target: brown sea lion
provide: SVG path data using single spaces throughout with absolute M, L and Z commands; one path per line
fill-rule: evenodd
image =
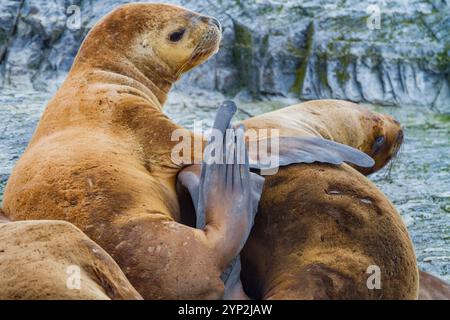
M 276 175 L 267 177 L 254 227 L 241 255 L 243 268 L 242 277 L 244 285 L 252 296 L 267 299 L 416 299 L 418 292 L 418 271 L 413 247 L 404 223 L 392 204 L 371 182 L 346 165 L 345 166 L 315 165 L 296 165 L 281 169 Z M 318 100 L 299 104 L 243 121 L 247 128 L 271 127 L 278 128 L 281 135 L 316 135 L 354 147 L 374 157 L 376 165 L 369 170 L 356 168 L 366 174 L 380 169 L 396 154 L 403 140 L 403 133 L 399 123 L 391 117 L 374 112 L 350 102 L 335 100 Z M 381 289 L 369 289 L 366 284 L 369 276 L 366 272 L 371 265 L 379 267 L 381 274 Z
M 134 289 L 116 263 L 103 249 L 90 239 L 80 230 L 68 222 L 47 220 L 10 222 L 0 214 L 0 300 L 11 299 L 102 299 L 142 299 L 138 292 Z
M 224 287 L 219 275 L 236 253 L 237 244 L 241 242 L 239 230 L 225 241 L 221 229 L 198 230 L 179 223 L 179 208 L 175 187 L 176 175 L 182 165 L 171 162 L 171 150 L 177 142 L 171 141 L 173 131 L 181 128 L 165 116 L 161 110 L 170 88 L 182 73 L 203 62 L 217 51 L 221 37 L 221 27 L 216 19 L 198 14 L 180 7 L 162 4 L 125 4 L 106 16 L 95 25 L 84 40 L 65 81 L 48 105 L 26 150 L 15 166 L 5 190 L 3 208 L 7 216 L 14 220 L 47 219 L 66 220 L 77 226 L 112 256 L 138 291 L 147 299 L 206 298 L 221 298 Z M 245 215 L 231 217 L 215 212 L 214 219 L 208 221 L 215 227 L 231 224 L 230 219 L 246 219 Z
M 252 186 L 246 191 L 241 187 L 242 191 L 227 194 L 227 185 L 233 184 L 237 179 L 228 177 L 233 167 L 223 161 L 213 165 L 208 164 L 208 157 L 214 157 L 208 153 L 209 145 L 205 150 L 206 160 L 200 165 L 194 165 L 187 168 L 178 175 L 178 186 L 177 190 L 179 193 L 182 221 L 187 224 L 201 229 L 205 228 L 205 223 L 208 217 L 206 213 L 206 201 L 214 206 L 224 206 L 227 202 L 231 201 L 236 203 L 235 211 L 239 205 L 244 206 L 240 211 L 255 213 L 262 191 L 262 182 L 257 180 L 257 175 L 250 172 L 250 168 L 261 169 L 265 166 L 257 161 L 240 168 L 241 174 L 253 175 Z M 365 167 L 370 167 L 374 165 L 374 160 L 362 152 L 344 145 L 317 137 L 280 137 L 277 150 L 279 154 L 273 155 L 278 158 L 277 165 L 284 166 L 294 163 L 306 163 L 317 162 L 337 164 L 341 164 L 345 161 Z M 225 151 L 227 159 L 237 159 L 235 154 L 241 150 L 254 149 L 245 144 L 245 136 L 249 133 L 242 125 L 235 127 L 236 134 L 231 136 L 229 131 L 225 137 L 225 130 L 230 124 L 232 114 L 238 110 L 232 101 L 227 101 L 219 110 L 214 123 L 214 128 L 221 127 L 220 138 L 228 148 L 230 143 L 234 146 L 234 140 L 240 141 L 237 146 Z M 225 299 L 239 299 L 246 298 L 240 279 L 240 260 L 237 256 L 222 275 L 225 283 Z M 240 251 L 246 240 L 253 224 L 253 217 L 250 223 L 245 223 L 245 228 L 239 227 L 245 236 L 238 252 Z M 208 174 L 212 168 L 218 172 L 213 181 Z M 220 110 L 228 105 L 229 111 L 225 113 Z M 237 225 L 230 225 L 226 228 L 237 229 Z M 247 202 L 242 203 L 242 198 L 249 198 Z M 211 138 L 210 145 L 217 139 Z M 257 151 L 253 158 L 259 158 Z M 259 143 L 264 141 L 260 138 Z
M 254 298 L 272 299 L 416 299 L 418 291 L 418 274 L 414 251 L 405 226 L 392 204 L 369 180 L 347 165 L 335 166 L 323 164 L 303 164 L 281 168 L 276 175 L 267 176 L 254 226 L 242 253 L 242 272 L 241 276 L 246 293 Z M 402 141 L 403 135 L 399 124 L 390 117 L 371 112 L 352 103 L 327 100 L 304 103 L 252 118 L 242 122 L 246 127 L 255 129 L 272 128 L 280 129 L 280 135 L 301 136 L 322 136 L 357 148 L 374 156 L 377 162 L 373 171 L 382 167 L 397 151 Z M 367 283 L 371 266 L 380 269 L 381 289 L 369 289 Z M 246 297 L 240 292 L 236 296 Z

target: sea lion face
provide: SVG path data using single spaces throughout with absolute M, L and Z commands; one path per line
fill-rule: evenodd
M 154 64 L 157 60 L 161 69 L 171 70 L 176 79 L 183 73 L 202 63 L 218 51 L 221 38 L 221 25 L 217 19 L 199 14 L 177 6 L 162 4 L 141 4 L 136 6 L 142 6 L 147 22 L 139 32 L 132 47 L 133 59 L 145 64 Z
M 375 166 L 369 169 L 363 169 L 364 173 L 367 174 L 377 171 L 393 158 L 397 155 L 403 141 L 403 131 L 399 122 L 392 117 L 388 115 L 373 113 L 372 116 L 363 120 L 366 123 L 365 126 L 369 132 L 368 134 L 369 138 L 362 151 L 370 155 L 375 161 Z

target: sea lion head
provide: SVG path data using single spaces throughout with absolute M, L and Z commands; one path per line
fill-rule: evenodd
M 403 142 L 404 135 L 400 123 L 391 116 L 374 112 L 371 112 L 369 117 L 365 117 L 363 120 L 363 127 L 368 130 L 367 135 L 368 139 L 361 150 L 371 156 L 375 161 L 375 166 L 368 169 L 363 169 L 364 173 L 367 174 L 377 171 L 383 167 L 392 159 L 397 155 Z
M 221 33 L 222 29 L 218 20 L 214 18 L 196 13 L 181 7 L 164 4 L 146 4 L 142 5 L 133 5 L 139 8 L 139 15 L 144 15 L 146 21 L 145 26 L 139 33 L 132 46 L 132 52 L 134 59 L 143 61 L 141 63 L 152 62 L 156 59 L 163 65 L 165 65 L 176 77 L 202 63 L 218 51 L 221 38 Z
M 218 51 L 221 38 L 222 29 L 218 20 L 212 17 L 206 16 L 175 5 L 148 3 L 133 3 L 120 6 L 104 17 L 96 24 L 88 35 L 79 53 L 80 59 L 84 58 L 85 61 L 96 61 L 96 65 L 116 64 L 119 59 L 121 63 L 125 58 L 128 64 L 136 68 L 154 82 L 166 81 L 171 83 L 177 80 L 181 74 L 204 62 Z

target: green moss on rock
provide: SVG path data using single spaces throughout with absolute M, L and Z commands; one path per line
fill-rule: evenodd
M 233 55 L 235 63 L 240 73 L 240 83 L 237 85 L 241 87 L 248 83 L 250 83 L 251 79 L 251 68 L 253 56 L 253 41 L 251 33 L 246 27 L 236 22 L 234 25 L 235 36 L 235 40 L 233 50 Z
M 311 56 L 313 50 L 314 38 L 314 25 L 312 21 L 308 27 L 307 31 L 306 42 L 306 48 L 304 52 L 301 52 L 304 56 L 301 61 L 296 73 L 296 77 L 293 85 L 291 91 L 299 95 L 301 95 L 303 91 L 303 87 L 306 75 L 307 68 L 309 60 Z
M 450 73 L 450 43 L 446 43 L 443 50 L 436 55 L 436 58 L 437 66 L 440 72 L 445 73 Z

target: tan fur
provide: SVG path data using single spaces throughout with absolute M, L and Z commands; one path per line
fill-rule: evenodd
M 357 168 L 361 173 L 368 174 L 374 172 L 382 168 L 397 152 L 403 140 L 403 134 L 400 124 L 390 116 L 371 111 L 366 108 L 351 102 L 340 100 L 313 100 L 277 110 L 248 119 L 242 122 L 247 128 L 269 128 L 280 129 L 280 136 L 318 136 L 354 147 L 374 158 L 376 165 L 371 169 Z M 374 146 L 376 137 L 384 137 L 384 142 L 378 147 Z
M 9 299 L 102 299 L 143 299 L 131 285 L 113 259 L 99 246 L 91 240 L 77 228 L 68 222 L 44 220 L 40 221 L 25 221 L 0 223 L 0 300 Z M 79 267 L 81 280 L 79 289 L 75 287 L 70 288 L 66 284 L 74 285 L 69 277 L 74 275 L 73 266 Z
M 14 169 L 5 190 L 3 206 L 6 215 L 13 220 L 48 219 L 66 220 L 74 224 L 112 255 L 135 287 L 146 298 L 219 298 L 223 292 L 223 284 L 219 277 L 225 266 L 219 261 L 217 249 L 209 243 L 204 232 L 179 224 L 179 208 L 175 187 L 176 175 L 181 167 L 170 160 L 170 152 L 175 143 L 170 140 L 174 129 L 182 129 L 160 112 L 171 86 L 184 72 L 203 62 L 218 50 L 220 31 L 205 17 L 179 7 L 160 4 L 129 4 L 120 7 L 102 19 L 89 33 L 82 45 L 66 80 L 47 106 L 30 144 Z M 185 27 L 186 33 L 182 41 L 175 43 L 169 41 L 169 34 Z

